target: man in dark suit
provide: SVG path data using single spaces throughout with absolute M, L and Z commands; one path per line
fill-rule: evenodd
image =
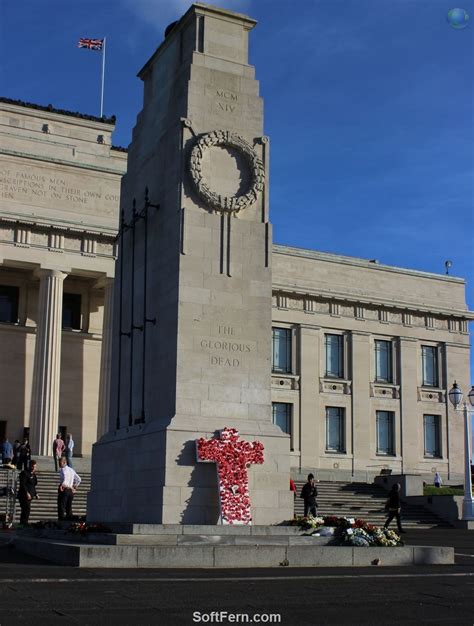
M 36 489 L 37 483 L 36 469 L 37 465 L 36 461 L 32 460 L 29 467 L 20 472 L 19 479 L 19 485 L 18 498 L 20 503 L 21 511 L 20 523 L 27 527 L 31 509 L 31 503 L 33 499 L 39 499 Z
M 315 484 L 314 474 L 310 473 L 306 482 L 302 489 L 300 496 L 304 501 L 304 514 L 305 518 L 309 514 L 316 518 L 317 512 L 317 505 L 316 498 L 318 494 Z

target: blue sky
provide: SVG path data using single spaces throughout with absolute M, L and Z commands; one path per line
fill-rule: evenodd
M 402 267 L 443 273 L 446 258 L 453 262 L 451 273 L 468 279 L 468 304 L 474 309 L 473 267 L 473 138 L 473 74 L 474 0 L 228 0 L 214 3 L 249 14 L 260 22 L 251 35 L 251 62 L 256 66 L 265 102 L 266 132 L 271 138 L 271 213 L 276 242 L 367 258 Z M 142 85 L 135 75 L 161 42 L 164 27 L 183 13 L 190 3 L 183 0 L 4 0 L 1 6 L 2 40 L 1 95 L 91 114 L 99 113 L 100 53 L 77 49 L 78 37 L 107 37 L 105 114 L 118 116 L 114 143 L 127 146 L 141 103 Z M 447 11 L 454 6 L 464 7 L 472 17 L 470 26 L 457 31 L 447 24 Z

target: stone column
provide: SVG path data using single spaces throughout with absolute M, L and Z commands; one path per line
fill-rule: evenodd
M 372 464 L 370 460 L 376 445 L 371 445 L 375 430 L 373 423 L 374 417 L 371 410 L 369 379 L 371 351 L 369 333 L 358 331 L 351 331 L 352 352 L 352 362 L 351 366 L 352 376 L 352 405 L 354 474 L 365 478 L 366 466 Z
M 418 343 L 416 339 L 408 337 L 400 337 L 399 343 L 400 347 L 400 387 L 401 391 L 400 406 L 400 424 L 402 467 L 402 473 L 413 473 L 419 471 L 419 462 L 423 457 L 423 419 L 419 407 L 417 390 L 418 386 L 420 368 Z
M 300 330 L 300 410 L 301 417 L 300 426 L 300 454 L 302 471 L 319 468 L 321 449 L 319 437 L 321 416 L 319 402 L 320 328 L 301 325 Z
M 40 286 L 38 306 L 38 316 L 34 363 L 33 384 L 30 424 L 30 435 L 32 451 L 34 455 L 50 455 L 52 451 L 52 443 L 58 428 L 60 380 L 61 343 L 63 293 L 63 282 L 67 275 L 62 272 L 54 270 L 40 270 Z
M 107 279 L 104 288 L 104 298 L 103 321 L 100 375 L 99 400 L 98 410 L 97 439 L 98 439 L 109 430 L 109 413 L 110 391 L 111 367 L 112 339 L 113 307 L 113 287 L 114 283 L 113 279 Z

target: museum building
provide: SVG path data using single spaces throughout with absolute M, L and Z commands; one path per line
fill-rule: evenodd
M 464 389 L 469 387 L 469 346 L 468 323 L 474 316 L 466 307 L 464 279 L 389 266 L 380 262 L 273 244 L 271 257 L 273 290 L 271 387 L 272 419 L 289 437 L 292 472 L 295 476 L 311 471 L 328 480 L 365 479 L 388 467 L 395 473 L 441 473 L 446 479 L 463 480 L 463 422 L 447 402 L 447 391 L 455 379 Z M 31 437 L 34 454 L 49 455 L 55 432 L 73 433 L 76 454 L 88 457 L 93 443 L 108 429 L 109 419 L 113 291 L 118 244 L 120 184 L 127 167 L 127 151 L 111 145 L 115 121 L 2 98 L 0 102 L 0 199 L 0 436 L 11 440 Z M 213 358 L 222 359 L 222 367 L 246 349 L 245 342 L 221 337 L 213 340 Z

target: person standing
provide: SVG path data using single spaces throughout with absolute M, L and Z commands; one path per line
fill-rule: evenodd
M 31 459 L 31 450 L 28 439 L 24 439 L 24 440 L 20 447 L 19 452 L 19 463 L 17 467 L 18 470 L 24 469 L 28 469 Z
M 53 442 L 53 455 L 55 466 L 55 471 L 58 471 L 59 464 L 59 460 L 62 456 L 65 448 L 65 444 L 59 432 Z
M 15 465 L 18 469 L 19 461 L 20 449 L 21 445 L 19 440 L 17 438 L 14 442 L 13 447 L 13 455 L 12 464 Z
M 65 457 L 61 457 L 59 461 L 60 471 L 60 481 L 58 489 L 58 499 L 57 503 L 58 507 L 58 521 L 70 520 L 73 518 L 72 507 L 73 498 L 76 491 L 81 482 L 81 479 L 72 467 L 68 466 Z
M 386 504 L 386 508 L 388 513 L 387 519 L 384 525 L 384 527 L 386 530 L 394 517 L 396 518 L 397 526 L 399 533 L 405 533 L 401 525 L 401 518 L 400 516 L 401 510 L 400 491 L 401 487 L 399 483 L 394 483 L 389 494 L 389 497 Z
M 37 478 L 36 474 L 37 462 L 33 459 L 28 468 L 26 468 L 19 474 L 19 480 L 18 501 L 19 499 L 21 509 L 20 524 L 27 526 L 31 510 L 31 503 L 33 499 L 39 499 L 36 488 L 37 488 Z
M 317 513 L 317 503 L 316 498 L 318 494 L 315 484 L 314 474 L 310 473 L 307 478 L 307 481 L 303 487 L 301 491 L 300 497 L 304 500 L 304 515 L 306 518 L 309 514 L 316 518 Z
M 436 488 L 440 488 L 442 484 L 442 480 L 441 475 L 437 472 L 436 471 L 434 478 L 434 485 Z
M 11 443 L 9 442 L 8 438 L 5 438 L 2 445 L 2 461 L 3 465 L 10 465 L 13 457 L 13 447 Z
M 69 432 L 66 437 L 65 450 L 65 454 L 67 465 L 72 468 L 73 467 L 72 462 L 74 443 L 72 436 Z
M 296 498 L 297 490 L 296 484 L 292 478 L 290 478 L 290 491 L 292 491 L 294 495 L 295 499 Z

